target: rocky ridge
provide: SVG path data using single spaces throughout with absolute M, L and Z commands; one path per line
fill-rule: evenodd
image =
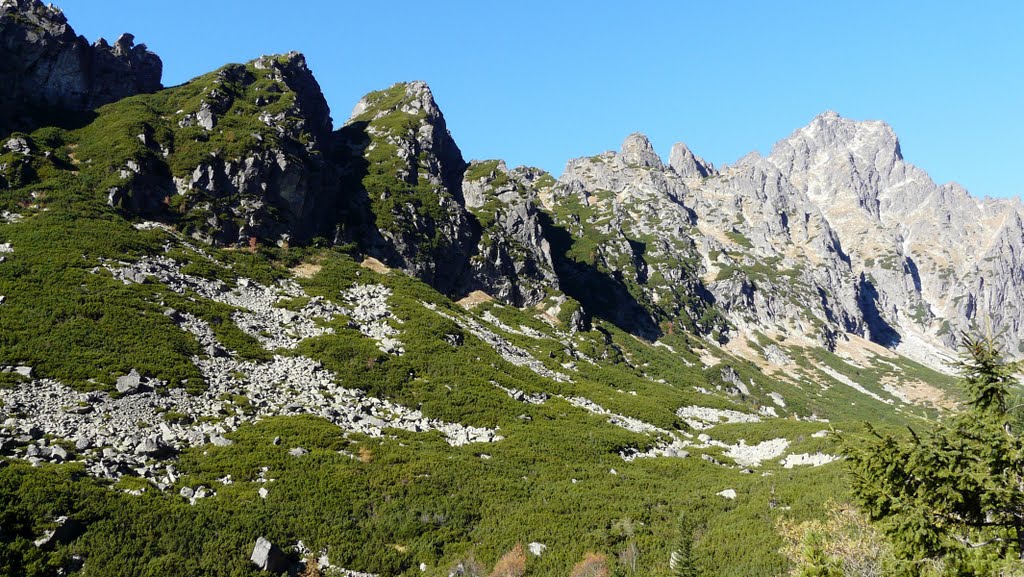
M 624 141 L 621 151 L 571 161 L 547 197 L 547 207 L 574 238 L 575 256 L 622 280 L 654 320 L 691 322 L 701 331 L 715 332 L 716 311 L 727 319 L 729 338 L 756 332 L 772 335 L 802 334 L 830 349 L 847 334 L 866 337 L 941 370 L 960 333 L 978 326 L 984 317 L 1014 355 L 1019 337 L 1020 283 L 1013 280 L 1020 266 L 1017 249 L 1023 238 L 1020 202 L 973 199 L 957 184 L 935 185 L 924 172 L 904 161 L 893 129 L 879 122 L 856 122 L 828 112 L 777 145 L 767 158 L 753 153 L 720 170 L 708 165 L 682 144 L 674 145 L 668 167 L 662 162 L 643 135 L 633 134 Z M 617 299 L 620 310 L 630 299 Z
M 0 137 L 18 129 L 30 129 L 57 112 L 89 112 L 101 106 L 135 94 L 153 92 L 161 88 L 162 61 L 143 44 L 136 45 L 132 34 L 122 34 L 112 45 L 102 38 L 91 44 L 75 32 L 59 9 L 36 0 L 3 0 L 0 4 L 0 80 L 5 89 L 0 94 Z
M 681 326 L 722 341 L 748 332 L 806 334 L 827 348 L 851 333 L 922 358 L 934 358 L 928 347 L 952 347 L 959 333 L 988 318 L 1007 344 L 1019 343 L 1024 329 L 1016 314 L 1024 304 L 1019 254 L 1024 237 L 1024 208 L 1011 201 L 977 201 L 956 184 L 939 185 L 903 158 L 896 133 L 882 122 L 855 122 L 828 111 L 777 145 L 769 156 L 749 155 L 730 166 L 715 168 L 679 142 L 664 163 L 643 134 L 629 135 L 620 151 L 570 161 L 558 181 L 538 169 L 506 167 L 502 161 L 466 162 L 429 87 L 423 82 L 400 83 L 362 98 L 341 130 L 332 131 L 330 111 L 302 54 L 293 53 L 230 66 L 174 90 L 176 109 L 143 125 L 136 138 L 145 149 L 120 163 L 120 181 L 109 188 L 109 202 L 131 213 L 156 216 L 205 241 L 225 245 L 310 243 L 314 238 L 354 243 L 357 250 L 410 273 L 452 297 L 479 291 L 520 308 L 567 296 L 583 305 L 583 316 L 596 315 L 648 340 Z M 159 60 L 127 36 L 112 46 L 81 44 L 59 11 L 32 0 L 4 0 L 2 22 L 13 31 L 5 50 L 35 55 L 6 60 L 38 63 L 38 73 L 17 72 L 27 78 L 46 79 L 50 73 L 81 80 L 72 88 L 43 82 L 12 84 L 37 99 L 81 110 L 159 88 Z M 45 63 L 90 61 L 107 62 L 60 71 Z M 31 152 L 33 144 L 25 139 L 6 148 Z

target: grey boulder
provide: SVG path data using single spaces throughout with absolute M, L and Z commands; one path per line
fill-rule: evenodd
M 287 562 L 282 551 L 268 540 L 261 536 L 257 540 L 250 558 L 251 562 L 264 571 L 276 573 L 287 570 Z

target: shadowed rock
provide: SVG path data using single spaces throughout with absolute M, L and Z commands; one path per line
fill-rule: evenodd
M 112 45 L 102 38 L 90 45 L 84 37 L 77 35 L 59 8 L 45 5 L 37 0 L 3 0 L 0 4 L 0 86 L 5 87 L 0 93 L 0 134 L 6 134 L 16 129 L 27 130 L 36 126 L 43 120 L 50 122 L 62 113 L 82 113 L 135 94 L 153 92 L 161 88 L 162 63 L 159 57 L 148 50 L 144 44 L 135 45 L 132 34 L 123 34 Z

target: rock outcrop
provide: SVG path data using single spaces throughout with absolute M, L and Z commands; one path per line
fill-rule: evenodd
M 462 176 L 467 165 L 449 130 L 428 86 L 424 82 L 398 83 L 385 90 L 368 94 L 356 105 L 348 122 L 337 134 L 342 182 L 348 205 L 344 208 L 338 239 L 356 241 L 369 254 L 390 265 L 405 269 L 443 292 L 452 293 L 466 273 L 476 244 L 462 193 Z
M 470 260 L 470 275 L 462 292 L 481 290 L 502 301 L 520 306 L 529 306 L 539 303 L 551 291 L 559 288 L 549 241 L 545 235 L 539 190 L 554 184 L 554 179 L 542 171 L 525 167 L 509 170 L 503 161 L 471 162 L 462 185 L 467 209 L 474 214 L 481 228 L 476 254 Z
M 197 222 L 193 233 L 210 242 L 245 245 L 251 239 L 273 243 L 306 242 L 318 235 L 328 236 L 333 228 L 338 199 L 331 167 L 325 165 L 332 141 L 330 112 L 319 86 L 301 53 L 293 53 L 277 56 L 264 56 L 246 65 L 228 65 L 213 76 L 198 103 L 177 111 L 175 129 L 206 143 L 209 154 L 196 157 L 198 161 L 173 177 L 174 192 L 182 198 L 182 213 L 204 213 L 206 218 Z M 238 135 L 239 116 L 243 116 L 251 134 Z M 245 146 L 238 146 L 237 139 L 245 136 Z M 221 121 L 230 123 L 226 130 Z
M 98 107 L 135 94 L 153 92 L 161 88 L 162 61 L 143 44 L 135 45 L 132 34 L 123 34 L 112 45 L 102 38 L 90 45 L 85 38 L 77 35 L 59 9 L 36 0 L 3 0 L 0 4 L 0 83 L 5 87 L 0 93 L 0 136 L 17 129 L 25 130 L 35 127 L 42 121 L 52 121 L 55 113 L 91 111 Z

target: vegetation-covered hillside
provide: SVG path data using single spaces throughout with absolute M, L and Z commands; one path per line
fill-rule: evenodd
M 0 140 L 0 575 L 237 576 L 287 572 L 430 576 L 613 575 L 783 575 L 800 561 L 791 541 L 853 498 L 838 434 L 895 433 L 926 425 L 959 400 L 953 379 L 859 336 L 822 331 L 832 300 L 802 304 L 799 324 L 771 329 L 733 314 L 708 291 L 697 224 L 679 221 L 679 237 L 637 236 L 610 191 L 575 190 L 532 168 L 508 170 L 501 162 L 464 163 L 425 84 L 402 84 L 366 97 L 348 124 L 333 133 L 328 109 L 301 55 L 291 54 L 223 68 L 182 85 L 134 96 Z M 743 291 L 794 279 L 763 267 L 783 257 L 759 252 L 741 232 L 721 232 L 732 252 L 715 254 L 720 280 L 744 275 Z M 42 5 L 26 0 L 16 4 L 29 26 Z M 793 295 L 810 292 L 811 274 Z
M 834 427 L 853 431 L 861 419 L 897 425 L 925 412 L 885 392 L 886 384 L 915 376 L 934 384 L 947 379 L 880 350 L 861 363 L 806 346 L 774 346 L 791 359 L 791 369 L 772 376 L 756 365 L 684 331 L 647 343 L 597 318 L 588 331 L 573 331 L 542 308 L 514 309 L 483 298 L 455 303 L 419 281 L 339 248 L 256 246 L 250 249 L 215 249 L 170 228 L 149 224 L 108 205 L 105 190 L 122 135 L 141 131 L 132 116 L 149 103 L 175 99 L 185 87 L 106 106 L 93 124 L 74 130 L 49 128 L 21 136 L 29 153 L 8 152 L 5 161 L 22 163 L 23 179 L 4 190 L 0 244 L 8 248 L 0 267 L 0 354 L 7 365 L 32 367 L 31 377 L 5 373 L 5 463 L 1 470 L 5 573 L 41 575 L 80 556 L 86 574 L 256 574 L 248 553 L 262 535 L 299 560 L 298 540 L 339 567 L 384 574 L 447 573 L 460 562 L 489 567 L 518 543 L 542 542 L 548 549 L 526 561 L 531 574 L 564 574 L 589 551 L 607 554 L 613 567 L 619 554 L 636 548 L 636 571 L 666 574 L 680 513 L 702 519 L 695 550 L 701 568 L 738 574 L 778 574 L 786 569 L 774 528 L 777 519 L 813 517 L 846 486 L 841 465 L 791 465 L 797 455 L 836 454 L 834 442 L 818 433 Z M 257 404 L 245 396 L 253 379 L 283 389 L 309 386 L 298 376 L 261 372 L 279 356 L 313 361 L 337 384 L 416 411 L 431 419 L 497 431 L 502 440 L 452 446 L 443 434 L 390 428 L 387 414 L 370 434 L 333 423 L 317 406 L 274 406 L 272 390 Z M 217 431 L 163 455 L 151 454 L 98 477 L 93 469 L 137 448 L 117 439 L 94 439 L 77 448 L 75 436 L 59 436 L 60 418 L 34 424 L 44 409 L 26 410 L 8 399 L 65 389 L 77 402 L 44 410 L 77 416 L 96 390 L 113 399 L 151 395 L 150 422 L 136 422 L 139 438 L 164 426 L 208 425 Z M 384 352 L 345 294 L 355 286 L 384 286 L 389 331 L 403 351 Z M 217 383 L 216 409 L 198 415 L 159 402 L 181 391 L 201 399 L 213 387 L 207 363 L 216 359 L 233 362 L 229 384 Z M 296 330 L 303 310 L 315 299 L 347 308 Z M 230 295 L 240 287 L 259 285 L 272 292 L 274 312 Z M 78 527 L 75 534 L 40 547 L 33 544 L 65 516 Z M 153 391 L 118 393 L 117 380 L 135 370 Z M 242 316 L 296 312 L 292 320 L 260 328 Z M 217 348 L 191 332 L 185 317 L 210 328 Z M 266 329 L 280 329 L 302 338 L 271 344 Z M 215 493 L 193 503 L 180 492 L 202 486 Z M 113 416 L 93 411 L 84 415 L 99 431 Z M 46 457 L 55 445 L 67 450 L 64 458 Z M 866 394 L 846 384 L 848 378 L 863 384 Z M 153 265 L 157 258 L 174 263 L 164 270 Z M 214 437 L 232 442 L 221 447 L 206 442 Z M 177 474 L 166 482 L 168 463 Z M 735 499 L 717 495 L 731 488 Z

